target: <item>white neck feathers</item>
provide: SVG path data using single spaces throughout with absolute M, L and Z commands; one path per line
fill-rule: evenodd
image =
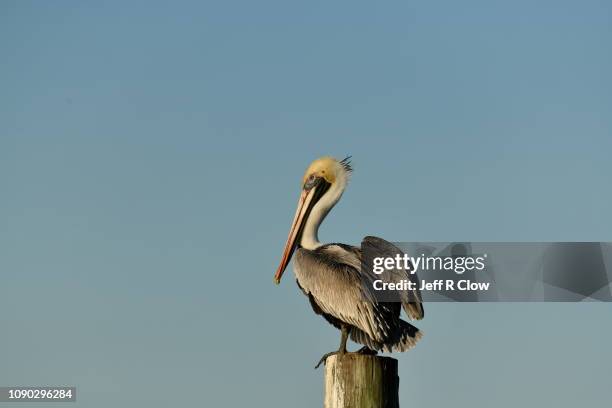
M 300 245 L 306 249 L 313 250 L 322 245 L 318 239 L 318 230 L 321 223 L 325 217 L 342 196 L 348 182 L 348 175 L 344 172 L 337 172 L 339 173 L 334 181 L 326 192 L 313 207 L 303 229 Z

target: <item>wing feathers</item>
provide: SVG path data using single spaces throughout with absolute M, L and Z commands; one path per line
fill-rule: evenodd
M 413 346 L 421 335 L 419 330 L 400 319 L 400 303 L 380 303 L 375 300 L 366 285 L 372 278 L 361 271 L 362 252 L 357 248 L 341 244 L 328 244 L 314 250 L 298 249 L 295 254 L 294 269 L 299 286 L 310 299 L 316 313 L 322 314 L 334 327 L 339 327 L 343 322 L 352 326 L 351 339 L 374 350 L 395 351 L 403 351 Z M 423 316 L 422 303 L 402 301 L 402 305 L 409 316 L 417 319 Z M 372 237 L 366 237 L 386 253 L 398 250 L 386 241 Z M 406 271 L 392 271 L 398 278 L 402 273 L 405 277 Z
M 403 280 L 409 280 L 416 283 L 416 290 L 409 292 L 405 291 L 399 292 L 397 301 L 401 303 L 406 314 L 412 319 L 419 320 L 424 317 L 424 309 L 421 300 L 417 274 L 412 274 L 408 271 L 404 269 L 397 269 L 386 270 L 380 275 L 372 278 L 381 279 L 386 282 L 400 282 Z M 385 240 L 377 237 L 367 236 L 362 241 L 362 256 L 368 258 L 363 260 L 364 265 L 372 265 L 372 257 L 389 257 L 394 258 L 398 254 L 403 255 L 403 252 L 397 247 Z M 371 270 L 362 270 L 362 274 L 373 274 Z

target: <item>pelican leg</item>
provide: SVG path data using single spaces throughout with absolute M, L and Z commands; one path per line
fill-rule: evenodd
M 316 370 L 322 363 L 325 364 L 327 358 L 333 355 L 339 354 L 341 358 L 346 352 L 347 354 L 346 345 L 347 341 L 350 330 L 349 326 L 345 325 L 341 325 L 341 340 L 339 348 L 337 351 L 324 354 L 315 367 Z

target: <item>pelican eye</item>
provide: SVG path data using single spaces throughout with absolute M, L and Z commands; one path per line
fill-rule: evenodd
M 304 189 L 307 190 L 309 190 L 315 186 L 318 182 L 319 178 L 317 177 L 313 174 L 311 174 L 307 179 L 304 185 Z

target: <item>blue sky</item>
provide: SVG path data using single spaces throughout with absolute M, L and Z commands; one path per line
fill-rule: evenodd
M 339 334 L 313 313 L 288 272 L 279 288 L 271 284 L 299 193 L 299 181 L 309 161 L 321 155 L 353 155 L 355 172 L 347 193 L 322 226 L 321 240 L 357 244 L 365 234 L 400 241 L 611 241 L 612 107 L 612 26 L 610 5 L 600 1 L 334 2 L 99 2 L 5 2 L 0 5 L 0 263 L 1 385 L 73 384 L 78 387 L 78 407 L 160 407 L 169 405 L 314 407 L 322 402 L 322 372 L 311 369 L 322 354 L 337 347 Z M 481 407 L 607 405 L 611 335 L 609 304 L 427 304 L 423 339 L 416 349 L 400 356 L 401 403 L 425 408 L 450 404 Z

